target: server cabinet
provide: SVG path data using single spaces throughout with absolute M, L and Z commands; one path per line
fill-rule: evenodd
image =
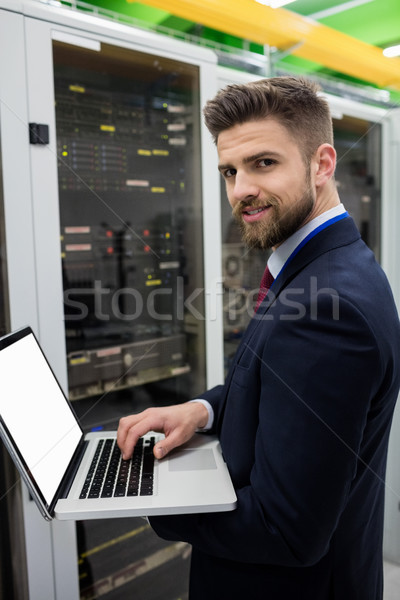
M 0 1 L 1 140 L 2 144 L 8 268 L 10 275 L 11 328 L 31 323 L 66 394 L 70 397 L 84 429 L 116 427 L 120 416 L 149 406 L 187 400 L 223 378 L 220 276 L 219 187 L 215 150 L 201 120 L 201 106 L 216 90 L 216 60 L 211 52 L 60 7 L 45 6 L 36 2 L 12 2 Z M 141 519 L 85 523 L 44 523 L 26 494 L 24 508 L 29 591 L 31 599 L 94 597 L 112 591 L 113 597 L 140 596 L 132 585 L 154 590 L 155 572 L 165 598 L 185 593 L 188 550 L 184 545 L 162 544 Z M 10 70 L 6 57 L 13 57 L 15 69 Z
M 24 597 L 27 593 L 27 584 L 23 536 L 21 487 L 19 481 L 18 473 L 4 445 L 0 441 L 0 576 L 0 597 Z M 4 203 L 2 168 L 2 152 L 0 143 L 0 336 L 6 335 L 10 330 L 10 319 L 8 285 Z
M 365 242 L 371 247 L 389 278 L 398 308 L 400 309 L 400 283 L 398 231 L 400 220 L 399 206 L 400 110 L 395 108 L 386 109 L 344 98 L 339 95 L 326 94 L 333 116 L 335 145 L 337 152 L 337 167 L 335 175 L 341 200 L 354 219 Z M 223 301 L 224 327 L 224 359 L 227 367 L 252 314 L 253 303 L 269 253 L 254 250 L 250 251 L 241 243 L 236 225 L 232 220 L 229 206 L 222 186 L 221 191 L 222 268 L 224 292 Z M 400 445 L 400 409 L 398 404 L 394 416 L 389 447 L 386 483 L 384 554 L 388 560 L 400 563 L 400 545 L 399 541 L 400 521 L 399 501 L 400 493 L 400 474 L 398 460 Z M 257 77 L 219 67 L 218 88 L 233 83 L 244 83 Z
M 167 379 L 177 395 L 187 400 L 205 388 L 205 367 L 204 321 L 193 331 L 189 324 L 193 316 L 185 307 L 185 301 L 194 291 L 203 289 L 202 229 L 200 135 L 200 107 L 198 67 L 162 57 L 102 43 L 96 51 L 57 41 L 53 38 L 53 51 L 63 284 L 69 395 L 72 401 L 154 382 L 165 397 L 171 396 L 162 382 Z M 204 316 L 204 294 L 198 294 L 193 309 Z
M 381 255 L 383 188 L 382 174 L 383 128 L 392 117 L 391 112 L 384 109 L 362 104 L 330 94 L 325 94 L 332 112 L 337 162 L 335 177 L 342 202 L 355 221 L 365 242 L 371 247 L 380 261 Z M 222 184 L 221 189 L 221 207 L 222 267 L 223 281 L 224 349 L 225 367 L 227 368 L 242 335 L 253 313 L 261 278 L 270 252 L 246 248 L 241 241 L 239 230 L 231 215 L 231 211 Z M 256 79 L 257 77 L 229 69 L 219 68 L 218 84 L 220 88 L 231 83 L 243 83 Z M 391 202 L 387 197 L 386 206 Z
M 384 198 L 388 200 L 382 207 L 382 253 L 382 263 L 391 281 L 398 309 L 400 313 L 400 280 L 398 234 L 400 219 L 400 206 L 399 202 L 400 184 L 400 109 L 391 110 L 390 118 L 383 123 L 384 133 L 383 155 L 382 157 Z M 399 464 L 400 442 L 400 404 L 398 400 L 394 415 L 389 443 L 387 466 L 385 510 L 384 552 L 387 559 L 400 564 L 400 507 L 399 503 L 400 493 L 400 473 Z

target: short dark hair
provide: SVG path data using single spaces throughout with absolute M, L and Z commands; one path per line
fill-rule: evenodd
M 328 104 L 318 93 L 320 89 L 318 85 L 302 77 L 283 76 L 259 80 L 245 84 L 235 84 L 229 85 L 220 91 L 215 98 L 207 102 L 204 109 L 205 122 L 216 144 L 221 132 L 238 124 L 242 124 L 248 121 L 272 118 L 281 123 L 291 134 L 298 145 L 304 161 L 308 163 L 313 155 L 321 144 L 326 143 L 333 145 L 333 136 L 332 121 Z

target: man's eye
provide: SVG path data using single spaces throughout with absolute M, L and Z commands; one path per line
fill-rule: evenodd
M 225 178 L 229 178 L 235 175 L 236 173 L 236 169 L 228 169 L 223 172 L 224 179 Z
M 258 166 L 265 167 L 270 166 L 276 163 L 276 161 L 272 159 L 265 158 L 260 160 L 259 159 Z

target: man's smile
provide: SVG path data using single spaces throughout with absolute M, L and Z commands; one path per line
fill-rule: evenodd
M 258 208 L 252 209 L 254 208 L 248 208 L 242 211 L 243 220 L 248 223 L 250 223 L 258 220 L 263 217 L 266 212 L 271 208 L 271 205 L 267 206 L 266 206 Z
M 252 215 L 262 211 L 263 209 L 264 208 L 260 208 L 252 211 L 246 210 L 248 211 L 243 211 L 250 215 Z

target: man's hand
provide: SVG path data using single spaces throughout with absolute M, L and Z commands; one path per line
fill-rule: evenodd
M 198 402 L 190 402 L 182 404 L 159 408 L 150 408 L 140 413 L 121 418 L 117 433 L 117 442 L 124 460 L 128 459 L 132 456 L 133 450 L 139 438 L 150 431 L 163 432 L 165 435 L 165 439 L 157 443 L 154 448 L 154 456 L 159 459 L 167 455 L 172 449 L 181 445 L 191 439 L 197 429 L 203 428 L 208 420 L 208 413 L 204 405 Z

